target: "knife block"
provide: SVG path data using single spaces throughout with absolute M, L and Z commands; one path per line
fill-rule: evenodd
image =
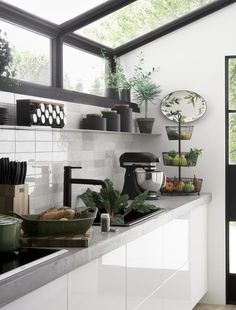
M 19 214 L 28 214 L 29 212 L 29 205 L 28 188 L 28 184 L 12 185 L 7 185 L 1 184 L 0 187 L 0 213 L 3 214 L 8 214 L 12 211 Z

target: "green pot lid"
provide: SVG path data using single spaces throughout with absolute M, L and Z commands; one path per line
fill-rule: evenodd
M 0 226 L 7 225 L 11 225 L 19 223 L 22 223 L 22 220 L 11 216 L 5 215 L 0 215 Z

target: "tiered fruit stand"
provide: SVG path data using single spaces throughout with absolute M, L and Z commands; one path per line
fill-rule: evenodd
M 181 152 L 181 144 L 182 140 L 190 140 L 193 130 L 193 126 L 181 126 L 181 117 L 179 114 L 178 119 L 178 126 L 166 126 L 167 135 L 169 140 L 174 140 L 178 141 L 178 151 L 163 152 L 163 159 L 164 165 L 169 166 L 178 167 L 178 177 L 171 178 L 167 178 L 166 186 L 161 190 L 162 194 L 181 195 L 200 194 L 203 179 L 196 178 L 195 174 L 193 178 L 182 178 L 182 167 L 191 167 L 196 166 L 198 157 L 202 151 L 197 149 L 192 149 L 188 152 Z

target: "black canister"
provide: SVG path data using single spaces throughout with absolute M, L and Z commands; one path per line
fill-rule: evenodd
M 101 130 L 106 130 L 106 118 L 103 118 L 101 114 L 87 114 L 86 118 L 83 118 L 83 129 Z
M 123 104 L 119 104 L 121 105 L 115 105 L 112 109 L 112 110 L 116 110 L 120 115 L 121 121 L 121 132 L 132 132 L 132 109 L 128 106 L 130 105 Z
M 120 131 L 120 114 L 116 113 L 118 112 L 114 110 L 115 111 L 102 111 L 102 114 L 105 119 L 106 117 L 106 127 L 107 131 Z

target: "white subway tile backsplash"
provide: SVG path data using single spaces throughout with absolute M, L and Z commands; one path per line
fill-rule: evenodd
M 49 129 L 48 127 L 48 131 L 44 130 L 46 131 L 42 130 L 38 131 L 36 129 L 36 141 L 52 141 L 53 139 L 52 129 Z
M 0 141 L 15 141 L 16 137 L 15 135 L 15 131 L 14 130 L 0 129 Z
M 68 151 L 69 147 L 69 143 L 65 141 L 55 141 L 57 142 L 53 142 L 53 152 L 62 152 L 60 151 L 64 152 Z
M 47 161 L 52 161 L 53 155 L 52 157 L 52 152 L 37 152 L 39 153 L 35 153 L 36 159 L 36 161 L 40 161 L 38 162 L 44 161 L 49 162 Z
M 53 148 L 52 147 L 52 142 L 45 141 L 43 142 L 38 142 L 37 140 L 36 145 L 36 153 L 41 152 L 52 152 Z
M 53 162 L 64 162 L 68 160 L 68 152 L 53 152 L 52 154 L 52 158 Z
M 15 141 L 0 141 L 0 153 L 14 153 L 15 151 Z
M 31 141 L 26 142 L 22 141 L 16 141 L 16 153 L 31 153 L 35 152 L 35 142 L 29 142 Z
M 15 160 L 20 161 L 27 161 L 28 163 L 30 162 L 34 162 L 36 159 L 36 153 L 34 152 L 32 153 L 15 153 Z
M 16 136 L 15 137 L 16 141 L 31 141 L 35 142 L 36 133 L 35 131 L 25 130 L 16 130 L 15 133 Z

